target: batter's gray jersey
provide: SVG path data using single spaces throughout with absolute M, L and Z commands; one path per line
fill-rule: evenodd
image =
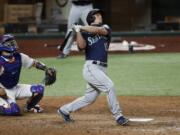
M 86 20 L 87 15 L 93 8 L 93 4 L 90 2 L 91 3 L 87 2 L 89 3 L 86 2 L 89 1 L 91 0 L 76 0 L 72 0 L 72 4 L 68 18 L 68 27 L 66 36 L 69 33 L 71 28 L 74 23 L 78 23 L 82 22 L 83 24 L 81 25 L 86 25 L 88 24 Z M 73 44 L 74 34 L 71 34 L 71 35 L 68 40 L 66 44 L 64 49 L 63 50 L 63 54 L 68 55 L 70 53 L 71 47 Z M 86 3 L 84 5 L 83 2 L 83 1 Z M 80 2 L 80 3 L 77 2 L 81 1 Z

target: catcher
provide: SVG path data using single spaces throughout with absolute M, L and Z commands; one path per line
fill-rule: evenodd
M 5 34 L 7 35 L 0 36 L 0 115 L 13 116 L 21 115 L 20 107 L 16 104 L 16 99 L 19 99 L 28 98 L 28 99 L 25 106 L 25 111 L 28 112 L 41 113 L 43 110 L 38 104 L 42 98 L 44 93 L 45 85 L 49 85 L 53 84 L 56 80 L 56 70 L 52 68 L 48 68 L 42 63 L 34 59 L 23 53 L 19 53 L 18 51 L 18 47 L 13 35 Z M 34 67 L 41 70 L 45 71 L 45 77 L 43 81 L 45 83 L 41 84 L 19 84 L 19 79 L 22 67 L 29 68 Z

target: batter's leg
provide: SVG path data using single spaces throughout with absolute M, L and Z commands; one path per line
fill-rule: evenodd
M 87 106 L 88 105 L 93 103 L 99 95 L 100 93 L 100 91 L 95 90 L 93 87 L 88 84 L 87 85 L 86 91 L 85 95 L 79 98 L 68 104 L 66 104 L 59 109 L 66 114 L 68 114 L 75 111 L 79 109 Z
M 117 99 L 113 82 L 111 80 L 106 74 L 106 68 L 97 66 L 92 64 L 87 64 L 85 69 L 84 67 L 84 77 L 86 81 L 90 83 L 99 90 L 103 92 L 107 93 L 108 104 L 111 111 L 113 115 L 113 116 L 116 120 L 120 117 L 122 116 L 122 112 Z

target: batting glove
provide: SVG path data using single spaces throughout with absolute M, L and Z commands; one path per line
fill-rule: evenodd
M 80 32 L 82 26 L 80 25 L 74 25 L 73 28 L 75 31 L 76 32 Z

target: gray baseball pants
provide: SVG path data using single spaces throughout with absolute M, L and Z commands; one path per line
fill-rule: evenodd
M 83 72 L 83 76 L 87 83 L 86 91 L 84 96 L 80 97 L 72 102 L 67 104 L 66 104 L 60 108 L 65 114 L 69 114 L 79 109 L 87 106 L 88 105 L 93 103 L 100 94 L 101 92 L 105 92 L 107 94 L 107 98 L 108 104 L 113 116 L 115 119 L 116 121 L 121 115 L 122 117 L 122 112 L 121 110 L 117 99 L 116 96 L 114 85 L 110 78 L 108 77 L 106 72 L 107 68 L 102 66 L 93 64 L 91 60 L 88 60 L 84 65 Z

